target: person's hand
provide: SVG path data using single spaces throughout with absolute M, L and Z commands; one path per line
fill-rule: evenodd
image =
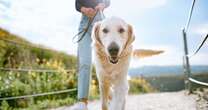
M 92 8 L 81 7 L 81 12 L 85 15 L 91 18 L 95 15 L 96 12 L 97 11 Z
M 95 8 L 95 10 L 99 11 L 103 11 L 105 8 L 105 4 L 103 3 L 99 3 Z

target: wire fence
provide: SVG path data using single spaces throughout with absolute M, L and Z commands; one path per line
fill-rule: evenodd
M 194 56 L 197 55 L 197 54 L 203 46 L 206 41 L 208 38 L 208 32 L 207 34 L 204 38 L 201 43 L 193 54 L 189 54 L 188 52 L 187 37 L 187 33 L 190 26 L 191 19 L 193 15 L 194 8 L 196 1 L 197 0 L 193 0 L 192 3 L 188 17 L 188 18 L 185 28 L 182 29 L 182 33 L 184 44 L 184 51 L 183 64 L 185 76 L 186 76 L 185 81 L 186 89 L 188 89 L 190 93 L 192 90 L 192 88 L 191 83 L 200 84 L 198 85 L 207 86 L 208 88 L 208 83 L 196 80 L 197 79 L 192 78 L 191 74 L 191 70 L 189 60 L 190 59 Z
M 75 88 L 73 89 L 69 89 L 57 91 L 48 92 L 44 93 L 34 94 L 30 95 L 18 96 L 10 97 L 0 98 L 0 102 L 2 100 L 11 100 L 24 98 L 28 98 L 41 96 L 52 95 L 64 93 L 67 93 L 77 91 L 77 89 Z
M 69 73 L 74 72 L 77 70 L 69 69 L 63 69 L 63 71 L 61 70 L 50 69 L 36 68 L 37 69 L 31 68 L 10 68 L 0 67 L 0 71 L 8 71 L 19 72 L 24 73 L 24 72 L 28 73 L 28 72 L 45 73 L 52 73 L 65 72 Z M 43 96 L 51 95 L 60 94 L 66 93 L 73 92 L 77 91 L 77 88 L 71 88 L 73 89 L 68 89 L 64 90 L 54 91 L 42 93 L 27 95 L 20 96 L 8 97 L 0 97 L 0 101 L 5 100 L 12 100 L 16 99 L 27 98 Z M 7 43 L 11 44 L 15 46 L 18 46 L 31 47 L 40 49 L 44 51 L 45 50 L 51 50 L 51 49 L 43 47 L 43 46 L 32 44 L 32 45 L 27 43 L 26 41 L 25 43 L 16 41 L 3 38 L 0 37 L 0 41 L 3 41 Z
M 0 67 L 0 71 L 9 71 L 22 72 L 31 72 L 44 73 L 53 73 L 62 72 L 60 70 L 56 70 L 46 69 L 36 69 L 22 68 L 14 69 L 16 68 L 8 68 Z M 68 73 L 71 72 L 75 72 L 75 70 L 63 70 L 63 71 Z

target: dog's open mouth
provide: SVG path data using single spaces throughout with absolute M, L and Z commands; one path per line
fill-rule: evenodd
M 114 64 L 118 63 L 118 58 L 116 57 L 109 57 L 111 63 Z

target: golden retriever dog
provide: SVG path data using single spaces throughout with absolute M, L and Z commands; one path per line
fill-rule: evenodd
M 125 110 L 126 97 L 128 93 L 129 88 L 128 84 L 127 75 L 131 55 L 142 57 L 150 56 L 152 55 L 161 53 L 163 51 L 143 50 L 135 50 L 133 53 L 132 44 L 135 39 L 135 37 L 133 31 L 132 26 L 128 24 L 123 20 L 119 18 L 115 17 L 112 17 L 96 23 L 93 28 L 92 33 L 92 41 L 93 39 L 92 45 L 94 52 L 96 73 L 98 78 L 100 90 L 102 107 L 102 110 Z

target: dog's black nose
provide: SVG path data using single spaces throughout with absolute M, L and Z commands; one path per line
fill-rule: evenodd
M 108 48 L 108 49 L 110 56 L 115 57 L 117 57 L 119 50 L 119 46 L 114 42 L 112 42 Z

